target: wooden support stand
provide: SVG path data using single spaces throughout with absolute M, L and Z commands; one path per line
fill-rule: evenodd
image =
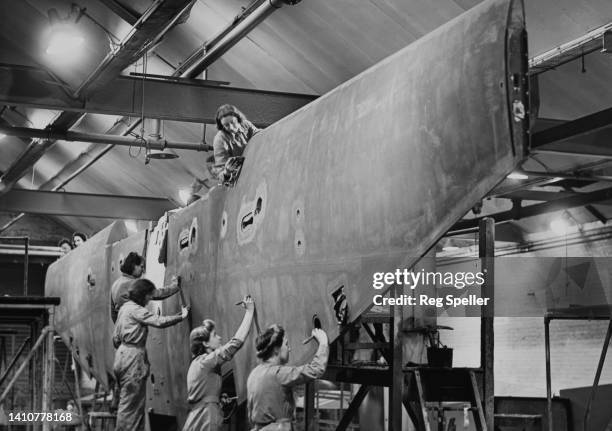
M 392 383 L 389 389 L 389 430 L 402 430 L 402 419 L 403 383 L 402 361 L 403 357 L 403 342 L 402 338 L 403 306 L 391 306 L 391 313 L 393 321 L 391 326 L 390 337 L 390 341 L 393 346 L 393 351 L 390 364 L 391 366 L 392 382 L 396 382 L 396 384 Z M 401 296 L 404 292 L 403 286 L 395 286 L 391 291 L 395 293 L 395 297 Z
M 368 312 L 356 319 L 350 328 L 346 328 L 335 346 L 336 362 L 331 361 L 323 378 L 328 380 L 361 384 L 360 388 L 342 417 L 336 429 L 342 431 L 348 428 L 371 386 L 385 386 L 389 388 L 388 416 L 388 430 L 402 430 L 403 407 L 407 410 L 409 416 L 418 431 L 432 431 L 427 412 L 433 409 L 438 411 L 438 426 L 436 431 L 445 431 L 444 411 L 455 409 L 449 403 L 465 405 L 473 414 L 477 431 L 494 431 L 493 343 L 494 262 L 494 220 L 485 218 L 480 222 L 480 258 L 485 281 L 482 287 L 482 297 L 491 298 L 481 309 L 481 367 L 477 369 L 463 368 L 403 367 L 404 334 L 410 331 L 402 327 L 404 320 L 404 306 L 390 306 L 387 312 Z M 305 392 L 305 430 L 312 430 L 314 414 L 312 404 L 313 395 L 308 385 Z M 356 350 L 371 350 L 377 361 L 356 363 L 351 361 Z M 389 296 L 398 297 L 404 293 L 403 286 L 393 286 L 389 292 Z M 366 343 L 353 333 L 362 328 L 372 341 Z
M 305 416 L 305 431 L 313 431 L 316 429 L 315 424 L 315 386 L 314 382 L 309 382 L 305 384 L 304 404 Z
M 451 409 L 444 404 L 464 403 L 469 405 L 469 409 L 473 414 L 477 431 L 491 431 L 492 429 L 487 426 L 476 373 L 481 374 L 481 370 L 465 368 L 410 367 L 405 369 L 405 383 L 406 387 L 404 403 L 417 430 L 422 431 L 433 431 L 428 418 L 428 411 L 433 409 L 438 411 L 438 424 L 437 431 L 445 431 L 445 426 L 443 418 L 443 411 Z
M 46 334 L 46 340 L 43 359 L 44 363 L 43 374 L 43 386 L 42 409 L 43 412 L 48 412 L 53 410 L 52 396 L 54 380 L 54 320 L 54 307 L 50 307 L 48 313 L 48 326 L 49 330 Z M 42 431 L 50 431 L 52 422 L 48 421 L 43 421 Z
M 487 304 L 481 307 L 481 359 L 480 366 L 483 371 L 483 397 L 484 419 L 489 430 L 493 430 L 494 424 L 494 266 L 495 244 L 495 221 L 491 218 L 484 218 L 479 225 L 479 256 L 481 259 L 481 270 L 484 274 L 485 283 L 481 287 L 482 293 L 481 297 L 490 299 Z
M 583 307 L 574 307 L 559 309 L 548 310 L 544 318 L 545 330 L 545 349 L 546 371 L 547 399 L 547 430 L 553 431 L 552 394 L 551 360 L 550 347 L 550 322 L 555 319 L 568 320 L 609 320 L 609 323 L 597 367 L 591 392 L 587 404 L 583 421 L 584 430 L 589 430 L 590 414 L 591 405 L 594 400 L 612 335 L 612 306 L 606 305 L 601 306 Z

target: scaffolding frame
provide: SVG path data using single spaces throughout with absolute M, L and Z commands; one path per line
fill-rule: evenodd
M 596 394 L 599 381 L 612 335 L 612 306 L 608 305 L 601 305 L 599 306 L 586 306 L 552 309 L 547 311 L 544 318 L 545 333 L 546 382 L 548 431 L 553 431 L 552 392 L 551 363 L 550 340 L 550 322 L 553 320 L 610 320 L 604 341 L 597 368 L 586 409 L 584 419 L 584 431 L 589 431 L 590 413 L 591 406 Z

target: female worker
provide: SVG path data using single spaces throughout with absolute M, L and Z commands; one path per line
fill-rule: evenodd
M 219 107 L 216 113 L 216 123 L 218 131 L 213 142 L 215 165 L 215 169 L 218 170 L 218 178 L 223 182 L 227 181 L 231 178 L 231 173 L 240 167 L 240 161 L 236 158 L 242 155 L 249 141 L 259 130 L 233 105 L 226 104 Z
M 211 320 L 204 320 L 203 325 L 196 328 L 190 333 L 190 344 L 193 357 L 187 376 L 187 383 L 188 401 L 191 409 L 182 431 L 216 431 L 221 429 L 223 418 L 220 406 L 221 384 L 222 386 L 221 368 L 222 364 L 231 360 L 235 354 L 239 350 L 247 336 L 254 316 L 254 301 L 250 296 L 246 296 L 242 302 L 246 310 L 241 324 L 232 339 L 222 346 L 221 338 L 216 332 L 215 323 Z
M 207 168 L 211 175 L 216 178 L 222 183 L 228 185 L 232 185 L 236 179 L 243 160 L 242 155 L 249 141 L 259 130 L 233 105 L 226 104 L 219 107 L 216 113 L 215 120 L 218 131 L 214 138 L 213 145 L 213 164 Z M 191 188 L 191 196 L 187 203 L 188 204 L 200 198 L 197 194 L 204 185 L 209 188 L 206 184 L 206 179 L 194 178 Z
M 183 307 L 181 314 L 170 316 L 158 316 L 151 313 L 145 307 L 152 298 L 155 290 L 154 284 L 146 279 L 138 279 L 130 286 L 129 299 L 120 309 L 114 331 L 113 342 L 116 349 L 113 368 L 120 392 L 115 431 L 144 431 L 145 415 L 146 381 L 149 374 L 149 364 L 145 347 L 148 333 L 148 326 L 163 328 L 175 325 L 186 318 L 190 309 Z
M 69 253 L 73 248 L 72 244 L 68 239 L 64 238 L 59 241 L 58 246 L 62 255 L 63 256 Z
M 85 242 L 87 241 L 87 236 L 84 234 L 80 232 L 76 232 L 72 234 L 73 247 L 76 248 L 81 245 Z
M 111 299 L 110 297 L 111 318 L 113 322 L 117 321 L 119 310 L 129 299 L 129 289 L 132 283 L 143 275 L 145 266 L 145 258 L 132 250 L 126 257 L 120 267 L 121 275 L 111 286 Z M 180 278 L 177 276 L 173 276 L 169 285 L 159 289 L 154 290 L 152 300 L 161 300 L 173 295 L 179 291 L 180 287 Z
M 257 355 L 262 361 L 250 374 L 247 381 L 247 402 L 248 416 L 255 430 L 268 431 L 291 431 L 295 407 L 293 387 L 321 377 L 324 373 L 327 365 L 329 350 L 327 334 L 322 329 L 313 329 L 312 334 L 319 344 L 317 352 L 309 364 L 300 366 L 285 366 L 289 359 L 289 342 L 281 325 L 274 324 L 258 337 L 256 343 Z

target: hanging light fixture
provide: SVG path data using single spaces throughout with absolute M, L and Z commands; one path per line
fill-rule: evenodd
M 80 8 L 77 4 L 72 4 L 70 13 L 65 18 L 60 18 L 58 11 L 54 8 L 49 9 L 47 13 L 50 26 L 50 32 L 47 37 L 47 41 L 46 54 L 59 61 L 65 62 L 77 59 L 85 40 L 84 36 L 79 30 L 76 25 L 83 15 L 85 10 Z
M 150 159 L 163 160 L 175 159 L 179 157 L 173 150 L 166 148 L 160 149 L 148 149 L 147 151 L 145 163 L 148 163 Z M 162 139 L 161 132 L 161 120 L 155 119 L 153 122 L 153 132 L 149 136 L 152 140 L 159 141 Z
M 170 149 L 164 148 L 163 150 L 159 150 L 155 149 L 149 150 L 147 157 L 149 159 L 164 160 L 175 159 L 179 157 L 174 151 Z

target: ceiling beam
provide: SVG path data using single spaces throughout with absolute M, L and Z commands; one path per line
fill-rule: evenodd
M 148 46 L 152 46 L 177 23 L 178 18 L 184 17 L 186 12 L 192 7 L 194 0 L 156 0 L 138 20 L 125 38 L 121 41 L 119 49 L 109 52 L 105 58 L 76 91 L 74 95 L 81 98 L 86 95 L 90 95 L 100 90 L 107 88 L 107 84 L 118 75 L 127 67 L 139 59 L 145 52 Z
M 612 31 L 612 23 L 608 23 L 585 34 L 571 41 L 565 43 L 534 57 L 529 60 L 529 71 L 530 75 L 535 75 L 549 70 L 553 70 L 558 67 L 564 64 L 582 57 L 595 51 L 601 51 L 603 47 L 605 50 L 604 42 L 605 38 L 609 36 Z
M 222 56 L 269 16 L 285 4 L 294 5 L 300 2 L 300 0 L 269 0 L 267 1 L 261 1 L 246 9 L 242 14 L 238 15 L 234 21 L 216 37 L 210 42 L 205 44 L 189 57 L 188 61 L 190 64 L 181 73 L 181 77 L 196 77 Z
M 56 191 L 60 190 L 111 150 L 115 147 L 112 143 L 104 146 L 93 144 L 86 151 L 79 154 L 76 158 L 64 165 L 60 171 L 53 177 L 37 188 L 41 190 L 48 189 L 52 191 Z M 137 120 L 130 125 L 123 122 L 119 122 L 112 126 L 108 133 L 112 132 L 121 136 L 126 136 L 132 132 L 140 125 L 141 120 Z M 26 214 L 21 212 L 10 220 L 0 227 L 0 234 L 24 217 Z M 57 222 L 65 226 L 64 222 L 56 219 Z
M 541 190 L 519 190 L 502 195 L 495 196 L 499 198 L 524 200 L 531 201 L 551 201 L 567 197 L 576 195 L 578 193 L 565 191 L 566 192 L 539 191 Z
M 571 208 L 580 207 L 590 204 L 603 202 L 612 199 L 612 187 L 586 193 L 578 193 L 574 196 L 563 198 L 548 202 L 526 206 L 516 206 L 510 210 L 486 215 L 475 218 L 462 220 L 457 223 L 449 230 L 448 235 L 460 234 L 475 231 L 478 227 L 479 221 L 486 217 L 491 217 L 498 223 L 530 217 Z
M 0 211 L 19 212 L 57 216 L 65 216 L 149 220 L 158 220 L 165 212 L 177 207 L 173 202 L 165 198 L 150 198 L 135 196 L 100 195 L 88 194 L 44 191 L 34 190 L 14 189 L 0 197 Z
M 529 177 L 544 178 L 548 178 L 558 180 L 566 179 L 569 180 L 581 181 L 594 183 L 595 182 L 612 182 L 612 176 L 596 175 L 588 173 L 582 173 L 579 168 L 576 173 L 560 172 L 551 172 L 531 171 L 527 171 L 523 170 L 519 172 L 529 176 Z
M 602 213 L 596 208 L 593 205 L 589 204 L 584 206 L 585 209 L 602 223 L 605 224 L 607 221 L 607 219 L 603 213 Z M 575 193 L 572 187 L 568 186 L 569 185 L 564 185 L 563 187 L 566 191 L 570 192 Z
M 543 147 L 552 144 L 583 136 L 611 126 L 612 126 L 612 107 L 608 109 L 592 114 L 537 132 L 532 135 L 531 146 L 531 150 L 539 150 Z M 609 137 L 612 131 L 606 130 L 606 135 Z M 582 145 L 578 145 L 577 154 Z M 548 147 L 553 149 L 556 147 Z
M 75 99 L 66 94 L 62 87 L 51 82 L 45 71 L 34 69 L 14 69 L 0 65 L 0 104 L 33 107 L 54 110 L 138 117 L 155 118 L 176 121 L 196 122 L 214 124 L 216 111 L 219 105 L 227 103 L 237 106 L 246 114 L 250 121 L 262 127 L 268 126 L 314 100 L 318 96 L 228 87 L 210 84 L 203 80 L 194 79 L 175 81 L 162 79 L 125 77 L 114 77 L 108 84 L 109 91 L 97 92 L 84 99 Z
M 143 54 L 143 48 L 153 41 L 157 40 L 170 29 L 170 24 L 175 22 L 179 17 L 184 15 L 186 8 L 191 7 L 193 0 L 157 0 L 138 20 L 125 38 L 121 41 L 119 49 L 111 51 L 98 66 L 72 95 L 75 99 L 86 99 L 103 88 L 124 69 L 138 59 Z M 10 190 L 19 179 L 24 176 L 35 163 L 54 145 L 55 141 L 49 140 L 39 141 L 34 139 L 20 156 L 11 165 L 0 179 L 0 196 Z M 77 123 L 83 114 L 79 112 L 61 112 L 48 127 L 59 130 L 68 130 Z M 13 83 L 9 81 L 9 88 Z
M 139 16 L 136 12 L 120 3 L 119 1 L 115 0 L 98 0 L 122 19 L 128 23 L 128 24 L 133 25 L 138 21 Z

